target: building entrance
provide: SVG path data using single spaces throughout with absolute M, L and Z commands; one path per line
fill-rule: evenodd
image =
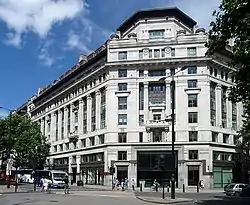
M 137 186 L 139 186 L 139 182 L 141 181 L 145 181 L 145 186 L 148 187 L 152 186 L 153 184 L 154 179 L 156 179 L 158 183 L 162 184 L 163 180 L 165 184 L 169 184 L 171 180 L 171 176 L 173 171 L 175 174 L 176 184 L 178 188 L 178 178 L 177 159 L 178 153 L 179 152 L 175 151 L 175 158 L 173 159 L 172 152 L 170 151 L 138 151 L 137 154 Z M 159 170 L 157 167 L 157 162 L 161 155 L 164 155 L 164 171 Z M 173 160 L 176 162 L 174 168 L 173 165 L 174 164 Z
M 188 186 L 197 186 L 199 182 L 199 166 L 188 166 Z
M 128 166 L 117 166 L 117 179 L 120 181 L 124 180 L 126 177 L 128 180 Z

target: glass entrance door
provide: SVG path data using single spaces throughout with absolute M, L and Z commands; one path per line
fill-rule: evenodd
M 188 166 L 188 186 L 197 186 L 199 182 L 199 166 Z

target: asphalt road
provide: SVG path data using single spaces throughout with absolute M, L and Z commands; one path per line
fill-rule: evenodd
M 250 205 L 250 198 L 244 197 L 228 197 L 224 195 L 226 194 L 220 193 L 217 194 L 213 193 L 176 193 L 176 198 L 187 198 L 192 199 L 196 202 L 194 203 L 184 203 L 182 204 L 189 205 L 197 204 L 208 205 Z M 153 197 L 157 197 L 161 198 L 162 197 L 162 193 L 150 192 L 151 193 L 145 192 L 137 192 L 136 195 L 138 196 Z M 165 197 L 167 198 L 170 198 L 170 193 L 165 193 Z
M 15 193 L 11 194 L 6 194 L 0 195 L 0 204 L 3 205 L 81 205 L 85 204 L 98 205 L 126 205 L 130 204 L 137 205 L 146 205 L 144 204 L 152 205 L 152 204 L 140 201 L 141 200 L 136 199 L 133 197 L 123 197 L 105 196 L 101 195 L 101 196 L 96 195 L 96 196 L 91 195 L 89 196 L 86 195 L 82 196 L 72 195 L 56 194 L 34 193 L 23 193 L 21 194 Z

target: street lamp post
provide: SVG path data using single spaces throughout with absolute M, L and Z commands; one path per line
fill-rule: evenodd
M 174 148 L 175 140 L 175 124 L 174 126 L 175 120 L 175 85 L 174 74 L 172 75 L 171 86 L 171 94 L 172 102 L 171 113 L 172 137 L 171 152 L 172 150 L 172 169 L 171 184 L 171 199 L 175 199 L 175 152 Z
M 171 80 L 170 86 L 171 88 L 171 101 L 172 99 L 171 108 L 171 121 L 172 141 L 171 146 L 172 162 L 172 166 L 171 183 L 171 199 L 175 199 L 175 179 L 176 169 L 175 171 L 176 166 L 175 147 L 175 80 L 174 78 L 176 74 L 186 69 L 188 67 L 182 67 L 182 68 L 175 73 L 175 72 L 173 73 L 169 76 L 164 77 L 159 79 L 159 81 L 164 80 L 169 77 L 173 78 Z
M 1 106 L 0 105 L 0 109 L 2 109 L 8 111 L 9 111 L 9 130 L 8 134 L 10 139 L 11 139 L 12 127 L 12 112 L 15 111 Z M 8 173 L 9 171 L 8 175 L 7 188 L 10 188 L 10 183 L 11 183 L 10 179 L 11 175 L 11 171 L 9 170 Z M 10 159 L 11 153 L 10 154 L 11 150 L 9 149 L 7 150 L 8 164 Z M 10 169 L 11 169 L 10 165 L 9 167 L 8 165 L 9 169 Z M 6 170 L 7 172 L 7 169 Z

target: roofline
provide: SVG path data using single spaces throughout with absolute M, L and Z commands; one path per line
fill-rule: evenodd
M 194 25 L 194 26 L 197 25 L 197 22 L 181 10 L 177 7 L 176 6 L 174 7 L 162 7 L 150 9 L 144 9 L 138 10 L 135 12 L 122 23 L 117 29 L 117 31 L 119 31 L 123 30 L 123 27 L 138 13 L 143 12 L 158 11 L 156 10 L 161 11 L 166 10 L 175 9 L 179 12 L 186 18 L 191 21 Z
M 107 42 L 104 43 L 104 44 L 94 51 L 87 56 L 87 61 L 82 61 L 77 64 L 60 76 L 56 83 L 54 85 L 53 83 L 47 86 L 44 91 L 41 91 L 41 95 L 40 93 L 33 101 L 34 103 L 38 102 L 38 101 L 49 93 L 52 92 L 53 89 L 63 84 L 63 82 L 64 82 L 71 78 L 76 76 L 76 75 L 82 71 L 79 70 L 81 70 L 85 67 L 91 65 L 92 62 L 96 59 L 103 55 L 103 53 L 106 53 L 107 47 Z M 55 79 L 54 83 L 56 81 Z

